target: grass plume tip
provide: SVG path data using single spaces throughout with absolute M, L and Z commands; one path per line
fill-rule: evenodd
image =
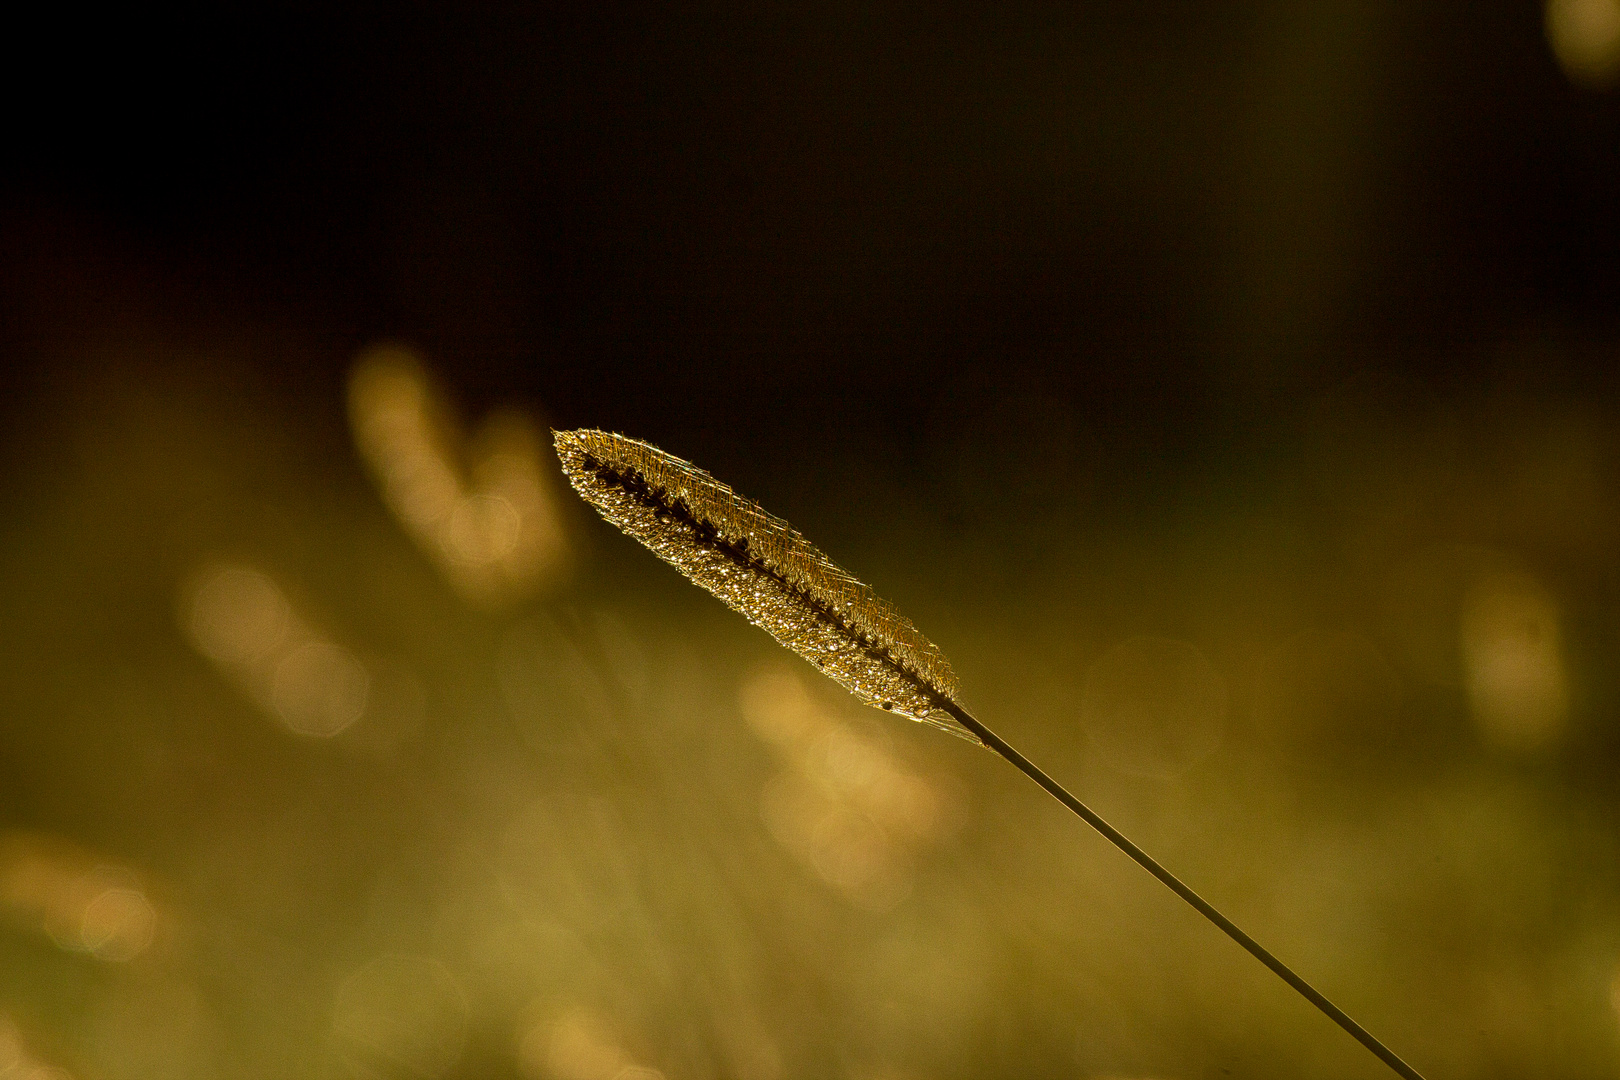
M 957 680 L 940 650 L 872 589 L 835 564 L 791 526 L 696 466 L 642 441 L 607 432 L 590 429 L 554 432 L 557 454 L 571 486 L 605 518 L 871 706 L 925 722 L 975 742 L 979 739 L 945 710 L 957 695 Z

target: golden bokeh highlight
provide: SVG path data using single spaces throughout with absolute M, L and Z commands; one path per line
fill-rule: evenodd
M 31 1053 L 23 1037 L 23 1033 L 11 1017 L 0 1012 L 0 1080 L 74 1080 L 74 1075 L 67 1070 L 47 1063 Z
M 127 961 L 144 952 L 151 943 L 155 932 L 156 914 L 142 890 L 126 887 L 113 887 L 101 891 L 85 907 L 80 920 L 80 941 L 86 950 L 101 959 L 113 961 Z
M 1563 651 L 1560 608 L 1556 600 L 1533 576 L 1520 572 L 1495 572 L 1480 578 L 1467 595 L 1462 611 L 1461 646 L 1467 694 L 1476 723 L 1486 738 L 1509 749 L 1532 749 L 1554 741 L 1563 733 L 1570 700 Z
M 217 562 L 202 565 L 182 588 L 181 619 L 194 647 L 267 713 L 298 734 L 326 739 L 345 731 L 366 713 L 372 685 L 372 675 L 352 651 L 324 636 L 294 608 L 285 593 L 267 573 L 248 564 Z
M 553 1017 L 540 1017 L 525 1026 L 519 1037 L 518 1058 L 523 1075 L 530 1080 L 664 1080 L 665 1073 L 639 1061 L 625 1048 L 609 1023 L 594 1011 L 576 1005 Z
M 350 373 L 349 410 L 356 447 L 379 485 L 388 508 L 464 597 L 479 604 L 501 605 L 556 586 L 566 574 L 570 558 L 547 441 L 529 420 L 514 411 L 492 415 L 470 439 L 462 439 L 447 404 L 436 390 L 418 355 L 401 345 L 376 345 L 359 355 Z
M 403 954 L 381 955 L 346 977 L 337 988 L 332 1009 L 332 1034 L 340 1054 L 362 1077 L 403 1075 L 432 1080 L 450 1073 L 461 1059 L 468 1034 L 469 1006 L 460 983 L 444 964 L 432 958 Z
M 6 1076 L 16 1071 L 23 1065 L 26 1055 L 26 1051 L 23 1044 L 21 1032 L 10 1018 L 0 1015 L 0 1076 Z
M 1574 82 L 1597 88 L 1611 87 L 1620 75 L 1620 0 L 1547 0 L 1545 12 L 1546 34 L 1554 54 L 1568 77 Z
M 125 963 L 149 950 L 158 930 L 158 915 L 136 871 L 128 865 L 102 858 L 62 839 L 22 832 L 0 833 L 0 912 L 10 921 L 42 931 L 63 951 L 86 954 L 107 963 Z
M 809 870 L 855 905 L 881 911 L 893 907 L 909 893 L 914 860 L 958 826 L 961 809 L 944 777 L 929 777 L 906 765 L 872 728 L 856 725 L 812 693 L 799 673 L 784 664 L 770 664 L 751 674 L 739 688 L 739 704 L 750 727 L 774 750 L 780 769 L 761 794 L 761 816 L 774 838 Z

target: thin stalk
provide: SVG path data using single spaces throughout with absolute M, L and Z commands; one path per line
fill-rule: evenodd
M 992 750 L 1008 761 L 1198 911 L 1406 1080 L 1424 1080 L 1421 1074 L 1193 890 L 954 701 L 938 702 L 949 714 Z
M 1202 898 L 957 704 L 955 677 L 943 655 L 908 620 L 820 552 L 786 522 L 771 515 L 706 472 L 647 443 L 604 431 L 555 431 L 555 444 L 564 470 L 575 489 L 608 520 L 871 705 L 972 736 L 1014 765 L 1222 930 L 1406 1080 L 1422 1080 L 1421 1075 Z M 940 723 L 940 709 L 955 723 Z

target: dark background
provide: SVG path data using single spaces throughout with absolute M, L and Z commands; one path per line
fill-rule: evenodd
M 1039 385 L 1112 444 L 1121 429 L 1201 454 L 1257 426 L 1286 428 L 1298 397 L 1364 370 L 1400 373 L 1443 395 L 1515 375 L 1589 392 L 1604 379 L 1615 314 L 1617 99 L 1564 78 L 1532 3 L 1448 6 L 1333 3 L 1156 10 L 1121 4 L 1004 6 L 991 13 L 953 5 L 592 7 L 243 5 L 232 10 L 163 8 L 14 38 L 14 121 L 5 183 L 14 329 L 69 309 L 87 273 L 111 290 L 180 293 L 213 311 L 298 328 L 312 355 L 278 377 L 304 388 L 340 369 L 357 341 L 402 337 L 425 348 L 469 400 L 540 395 L 561 422 L 610 422 L 651 434 L 742 422 L 761 449 L 829 436 L 913 449 L 976 382 Z M 1502 357 L 1524 341 L 1556 343 L 1552 362 Z
M 1614 851 L 1620 516 L 1620 92 L 1554 54 L 1538 4 L 1310 4 L 235 5 L 48 15 L 4 46 L 9 122 L 0 185 L 0 510 L 6 559 L 0 805 L 1 906 L 0 1012 L 30 1056 L 87 1077 L 252 1075 L 477 1076 L 614 1080 L 622 1060 L 568 1065 L 555 1041 L 586 1013 L 666 1076 L 1376 1076 L 1377 1064 L 1298 1003 L 989 762 L 924 731 L 877 736 L 958 797 L 971 821 L 920 861 L 912 900 L 854 903 L 770 845 L 755 805 L 768 769 L 736 701 L 770 646 L 564 500 L 575 576 L 470 603 L 391 520 L 355 451 L 343 402 L 357 352 L 381 340 L 416 349 L 452 418 L 517 407 L 541 424 L 618 429 L 690 458 L 788 518 L 894 599 L 949 651 L 986 719 L 1123 824 L 1434 1077 L 1607 1076 L 1618 1066 L 1620 870 Z M 351 752 L 277 732 L 194 655 L 173 613 L 189 573 L 221 552 L 273 576 L 365 657 L 386 654 L 426 686 L 425 734 Z M 1159 752 L 1075 716 L 1111 649 L 1146 637 L 1192 643 L 1229 696 L 1220 748 L 1144 782 L 1126 763 Z M 605 928 L 556 900 L 489 900 L 477 849 L 538 792 L 569 785 L 550 841 L 592 885 L 627 859 L 639 867 L 624 919 Z M 112 861 L 141 873 L 158 943 L 132 960 L 63 940 L 18 868 Z M 1508 596 L 1562 695 L 1552 727 L 1503 737 L 1468 681 L 1480 596 Z M 571 716 L 584 670 L 607 685 L 684 687 L 620 695 L 613 732 L 536 735 L 536 716 Z M 529 716 L 490 673 L 531 639 L 559 654 Z M 504 967 L 480 951 L 503 903 L 577 937 L 526 937 Z M 416 1045 L 404 1034 L 450 1008 L 467 1031 Z M 425 969 L 461 989 L 412 997 Z

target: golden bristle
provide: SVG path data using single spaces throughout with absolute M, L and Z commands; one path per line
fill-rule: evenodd
M 555 433 L 556 448 L 564 470 L 574 488 L 608 520 L 872 706 L 926 722 L 976 742 L 978 738 L 944 710 L 956 697 L 957 681 L 945 657 L 913 624 L 864 584 L 831 561 L 795 529 L 702 470 L 647 443 L 611 433 L 588 429 Z

